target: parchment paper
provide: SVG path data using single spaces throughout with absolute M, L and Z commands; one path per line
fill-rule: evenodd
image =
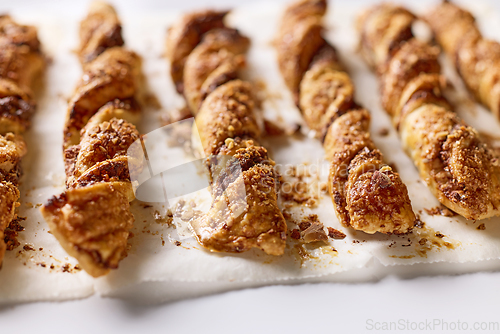
M 272 40 L 283 7 L 269 3 L 236 8 L 229 18 L 230 23 L 252 39 L 245 76 L 257 83 L 264 101 L 263 114 L 268 118 L 290 126 L 302 124 L 301 135 L 264 138 L 286 182 L 296 182 L 286 174 L 291 166 L 301 166 L 308 176 L 304 178 L 311 189 L 311 197 L 318 195 L 312 206 L 302 207 L 285 202 L 281 203 L 296 223 L 309 214 L 317 214 L 323 224 L 343 231 L 348 237 L 321 245 L 301 246 L 290 240 L 284 257 L 273 257 L 256 250 L 241 254 L 215 254 L 203 250 L 189 234 L 188 224 L 177 217 L 169 224 L 165 206 L 134 201 L 132 207 L 136 221 L 128 257 L 121 262 L 119 269 L 102 278 L 94 279 L 79 269 L 75 260 L 67 256 L 49 231 L 37 208 L 51 196 L 63 191 L 62 131 L 67 101 L 81 74 L 80 65 L 71 51 L 77 44 L 77 21 L 84 16 L 68 16 L 45 13 L 27 13 L 15 18 L 39 27 L 41 40 L 51 61 L 45 82 L 45 90 L 39 94 L 39 107 L 31 128 L 26 136 L 29 152 L 23 163 L 22 195 L 19 215 L 27 218 L 22 224 L 27 229 L 19 234 L 20 246 L 6 255 L 0 275 L 0 303 L 43 300 L 60 300 L 86 297 L 96 293 L 106 296 L 140 299 L 145 302 L 172 300 L 233 289 L 270 284 L 327 281 L 355 282 L 372 280 L 390 274 L 412 275 L 427 274 L 446 274 L 498 269 L 500 256 L 500 218 L 474 222 L 462 218 L 427 214 L 426 209 L 437 208 L 439 204 L 419 178 L 413 163 L 404 153 L 388 117 L 380 106 L 377 81 L 356 52 L 357 37 L 353 27 L 355 15 L 363 8 L 339 1 L 331 4 L 325 20 L 325 36 L 338 48 L 342 60 L 355 82 L 357 100 L 372 112 L 372 137 L 390 163 L 396 167 L 408 188 L 413 207 L 426 226 L 405 237 L 366 234 L 342 227 L 336 219 L 330 197 L 321 189 L 329 171 L 321 144 L 309 134 L 278 72 Z M 144 57 L 144 69 L 150 88 L 162 105 L 161 109 L 147 108 L 139 131 L 146 133 L 159 127 L 161 114 L 183 106 L 183 99 L 176 94 L 169 77 L 167 61 L 162 57 L 167 27 L 178 17 L 179 13 L 163 12 L 152 14 L 130 13 L 122 15 L 118 4 L 117 9 L 122 18 L 126 45 Z M 456 90 L 450 92 L 450 98 L 459 105 L 456 112 L 482 132 L 499 136 L 500 124 L 489 112 L 472 102 L 447 60 L 443 56 L 443 64 Z M 500 39 L 498 22 L 486 6 L 474 1 L 474 7 L 468 6 L 478 18 L 485 35 Z M 210 203 L 210 195 L 206 189 L 168 201 L 173 206 L 180 200 L 197 204 L 195 210 L 204 211 Z M 194 159 L 178 147 L 171 147 L 171 167 Z

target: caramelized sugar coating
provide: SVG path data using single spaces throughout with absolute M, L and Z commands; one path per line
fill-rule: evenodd
M 219 87 L 211 94 L 207 98 L 204 102 L 196 118 L 196 123 L 206 156 L 218 154 L 220 147 L 225 144 L 226 139 L 239 137 L 259 138 L 260 132 L 254 112 L 255 104 L 253 97 L 250 83 L 239 80 L 233 80 Z
M 354 101 L 354 86 L 348 74 L 344 71 L 334 48 L 325 41 L 321 34 L 322 26 L 321 21 L 326 9 L 326 1 L 302 0 L 288 7 L 282 19 L 277 43 L 278 59 L 281 72 L 291 91 L 298 96 L 298 104 L 306 122 L 324 142 L 326 158 L 330 161 L 329 189 L 337 216 L 342 224 L 367 233 L 404 234 L 410 232 L 414 225 L 415 219 L 406 187 L 397 173 L 384 163 L 382 153 L 376 149 L 369 132 L 370 117 L 368 111 L 360 108 Z M 304 27 L 308 27 L 307 34 Z
M 431 27 L 437 40 L 448 55 L 454 62 L 457 69 L 469 90 L 475 95 L 476 99 L 492 111 L 500 121 L 500 43 L 483 38 L 471 13 L 450 2 L 442 2 L 424 17 Z
M 73 161 L 74 166 L 65 168 L 73 172 L 67 178 L 67 188 L 81 187 L 82 180 L 88 180 L 91 176 L 96 182 L 129 181 L 128 159 L 118 159 L 122 157 L 128 158 L 129 148 L 135 141 L 139 139 L 139 134 L 134 125 L 133 125 L 121 119 L 114 118 L 109 121 L 105 121 L 86 130 L 78 147 L 78 152 Z M 136 160 L 137 154 L 133 154 Z
M 184 72 L 184 65 L 188 56 L 200 42 L 203 35 L 211 29 L 224 28 L 225 26 L 223 22 L 225 16 L 227 15 L 228 11 L 221 11 L 205 10 L 185 15 L 171 27 L 169 28 L 166 43 L 166 54 L 170 64 L 170 74 L 178 92 L 183 94 L 184 88 L 183 76 Z
M 225 252 L 242 252 L 254 248 L 259 248 L 270 255 L 280 255 L 284 253 L 286 238 L 286 223 L 277 203 L 277 176 L 274 171 L 274 163 L 267 155 L 267 150 L 258 144 L 260 131 L 254 109 L 256 102 L 250 83 L 240 80 L 238 70 L 245 64 L 245 55 L 250 41 L 236 30 L 225 26 L 222 21 L 227 12 L 206 11 L 186 15 L 171 28 L 167 41 L 167 52 L 171 65 L 171 74 L 179 92 L 183 92 L 190 109 L 196 116 L 196 122 L 204 152 L 208 157 L 207 164 L 212 173 L 212 191 L 213 201 L 209 212 L 200 219 L 192 223 L 197 239 L 202 246 L 212 251 Z
M 441 78 L 436 48 L 414 38 L 411 32 L 411 23 L 415 18 L 413 14 L 401 7 L 386 4 L 372 7 L 358 18 L 358 29 L 360 33 L 363 53 L 369 63 L 375 66 L 380 76 L 382 98 L 385 108 L 392 117 L 394 123 L 398 129 L 404 148 L 419 170 L 420 176 L 442 204 L 468 219 L 483 219 L 500 214 L 500 171 L 498 161 L 492 154 L 490 149 L 480 138 L 477 132 L 457 117 L 442 94 L 445 79 Z M 450 41 L 450 45 L 457 43 Z

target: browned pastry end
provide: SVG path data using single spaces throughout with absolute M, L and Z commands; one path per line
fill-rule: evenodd
M 439 43 L 454 62 L 457 70 L 468 88 L 482 104 L 489 108 L 500 120 L 500 43 L 483 38 L 471 13 L 450 2 L 442 2 L 424 17 L 431 27 Z
M 91 4 L 88 15 L 80 24 L 80 46 L 78 52 L 80 60 L 83 65 L 93 60 L 107 49 L 116 46 L 122 46 L 124 43 L 121 32 L 122 30 L 121 23 L 114 8 L 110 5 L 103 2 L 96 1 Z
M 415 218 L 406 187 L 396 172 L 384 162 L 381 152 L 377 150 L 370 136 L 369 131 L 370 116 L 366 110 L 360 109 L 349 111 L 337 119 L 328 130 L 324 144 L 326 155 L 331 161 L 329 188 L 339 219 L 343 225 L 372 234 L 378 232 L 388 234 L 406 234 L 414 227 Z
M 76 89 L 74 94 L 69 103 L 67 117 L 64 132 L 64 139 L 63 146 L 65 150 L 70 146 L 78 144 L 80 139 L 80 131 L 94 114 L 105 104 L 116 99 L 122 100 L 141 100 L 142 81 L 141 66 L 141 59 L 136 53 L 127 50 L 121 47 L 112 47 L 103 52 L 96 58 L 86 65 L 83 77 Z M 133 112 L 138 108 L 130 108 Z
M 317 137 L 323 141 L 326 157 L 330 162 L 329 189 L 337 217 L 343 225 L 367 233 L 404 234 L 410 232 L 416 221 L 406 187 L 399 177 L 383 160 L 382 153 L 376 149 L 369 132 L 370 117 L 368 111 L 360 108 L 354 101 L 354 86 L 349 76 L 342 67 L 335 49 L 323 39 L 321 20 L 326 11 L 326 1 L 302 0 L 288 6 L 282 19 L 277 42 L 278 60 L 282 76 L 298 99 L 298 105 L 308 126 L 316 132 Z M 289 84 L 296 81 L 300 84 L 296 87 Z M 303 27 L 308 27 L 307 35 Z M 313 40 L 308 47 L 303 46 Z
M 199 242 L 205 247 L 213 251 L 236 252 L 243 252 L 255 247 L 259 248 L 271 255 L 282 255 L 284 251 L 287 226 L 277 203 L 277 176 L 273 168 L 274 162 L 268 157 L 266 149 L 258 144 L 256 140 L 260 134 L 254 112 L 255 104 L 250 83 L 239 80 L 233 80 L 215 89 L 203 103 L 196 119 L 202 145 L 207 156 L 225 156 L 232 157 L 227 167 L 222 166 L 223 174 L 216 179 L 212 189 L 214 200 L 208 213 L 193 226 Z M 210 168 L 215 168 L 216 163 L 210 163 Z M 236 171 L 231 170 L 236 167 Z
M 411 32 L 411 24 L 416 17 L 404 8 L 386 4 L 372 7 L 358 18 L 358 29 L 361 36 L 361 47 L 367 62 L 375 66 L 380 77 L 382 99 L 385 110 L 392 116 L 394 124 L 399 132 L 403 146 L 418 168 L 421 177 L 441 203 L 468 219 L 483 219 L 500 214 L 500 169 L 498 160 L 493 156 L 490 149 L 480 138 L 478 132 L 464 123 L 452 110 L 442 93 L 445 80 L 441 77 L 439 63 L 437 58 L 439 53 L 436 48 L 414 38 Z
M 120 260 L 126 257 L 129 232 L 133 225 L 134 218 L 130 210 L 128 198 L 121 192 L 115 189 L 112 183 L 97 183 L 83 188 L 71 189 L 56 197 L 52 198 L 40 209 L 50 228 L 51 232 L 57 239 L 69 255 L 76 258 L 83 270 L 92 276 L 97 277 L 107 274 L 110 269 L 116 269 Z
M 220 28 L 224 28 L 223 18 L 227 15 L 228 11 L 221 11 L 205 10 L 184 15 L 176 24 L 169 28 L 166 44 L 166 54 L 171 66 L 170 71 L 172 79 L 179 93 L 183 94 L 183 83 L 184 65 L 188 56 L 200 42 L 203 34 L 212 29 Z
M 207 214 L 192 224 L 196 237 L 201 245 L 211 251 L 240 253 L 256 247 L 271 255 L 283 255 L 285 247 L 287 226 L 282 213 L 277 204 L 277 176 L 274 170 L 274 162 L 268 157 L 267 150 L 258 143 L 260 131 L 255 111 L 256 100 L 250 83 L 240 80 L 239 70 L 245 63 L 245 55 L 251 41 L 236 30 L 224 26 L 223 19 L 227 12 L 206 11 L 187 15 L 171 28 L 167 42 L 167 51 L 171 65 L 171 75 L 179 91 L 183 93 L 190 109 L 196 116 L 195 120 L 205 155 L 208 156 L 207 165 L 211 172 L 213 202 Z
M 1 15 L 0 20 L 0 268 L 2 263 L 6 248 L 4 240 L 4 231 L 17 216 L 16 209 L 19 205 L 20 193 L 18 189 L 18 181 L 21 174 L 20 161 L 27 151 L 26 145 L 21 135 L 25 132 L 30 125 L 31 117 L 35 109 L 35 104 L 33 98 L 33 92 L 45 67 L 45 59 L 40 49 L 40 43 L 37 36 L 37 31 L 35 27 L 17 24 L 9 15 Z
M 299 102 L 299 88 L 302 77 L 308 68 L 311 61 L 314 56 L 325 42 L 321 35 L 322 27 L 322 18 L 326 11 L 326 0 L 302 0 L 290 6 L 286 9 L 280 24 L 278 35 L 275 42 L 278 53 L 278 64 L 281 72 L 288 87 L 293 94 L 297 105 Z

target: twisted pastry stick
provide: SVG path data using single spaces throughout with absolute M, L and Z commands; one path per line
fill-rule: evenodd
M 254 109 L 256 104 L 251 84 L 239 79 L 238 70 L 244 65 L 245 59 L 244 54 L 249 46 L 249 40 L 236 30 L 224 26 L 222 20 L 227 12 L 204 11 L 186 15 L 170 29 L 167 39 L 167 53 L 172 66 L 172 78 L 183 93 L 191 110 L 196 117 L 196 122 L 205 154 L 210 157 L 206 160 L 213 174 L 218 175 L 212 185 L 213 202 L 209 212 L 200 220 L 192 224 L 197 238 L 200 244 L 211 251 L 232 252 L 243 252 L 255 247 L 261 249 L 270 255 L 283 255 L 286 239 L 286 223 L 277 203 L 277 176 L 273 168 L 274 163 L 268 156 L 267 150 L 259 144 L 260 130 Z M 242 186 L 246 193 L 245 199 L 240 198 Z M 224 159 L 225 155 L 231 159 Z
M 32 90 L 45 67 L 45 59 L 40 50 L 40 43 L 37 36 L 37 31 L 35 27 L 16 24 L 8 15 L 0 16 L 0 267 L 6 250 L 6 245 L 4 241 L 4 231 L 16 217 L 15 209 L 19 206 L 18 202 L 20 195 L 18 188 L 18 183 L 21 172 L 20 167 L 20 160 L 26 154 L 27 150 L 22 134 L 29 126 L 31 117 L 35 109 Z
M 343 225 L 372 234 L 378 232 L 389 234 L 403 234 L 412 230 L 415 220 L 407 190 L 397 173 L 383 161 L 383 155 L 376 147 L 369 134 L 370 116 L 369 112 L 355 104 L 353 99 L 354 91 L 353 83 L 340 64 L 335 49 L 324 40 L 321 34 L 322 26 L 322 18 L 326 11 L 326 0 L 302 0 L 291 5 L 287 8 L 281 21 L 277 42 L 278 60 L 282 75 L 297 100 L 298 105 L 308 126 L 324 139 L 324 146 L 327 159 L 331 161 L 329 184 L 329 189 L 337 215 Z
M 66 192 L 52 198 L 42 207 L 41 211 L 53 234 L 69 254 L 77 259 L 80 265 L 86 272 L 95 277 L 107 274 L 110 270 L 118 267 L 118 263 L 127 255 L 127 240 L 134 221 L 129 202 L 135 198 L 129 176 L 131 172 L 140 172 L 143 168 L 141 160 L 136 159 L 142 152 L 131 152 L 138 148 L 130 149 L 131 144 L 140 138 L 138 131 L 132 123 L 138 120 L 141 112 L 137 100 L 140 96 L 142 82 L 140 57 L 118 45 L 123 44 L 120 23 L 113 8 L 105 3 L 95 2 L 80 27 L 81 44 L 79 55 L 84 71 L 83 77 L 77 87 L 68 107 L 68 112 L 64 133 L 64 152 L 66 179 Z
M 358 20 L 358 29 L 361 36 L 361 50 L 367 62 L 376 68 L 380 78 L 382 101 L 384 107 L 391 116 L 394 124 L 398 130 L 405 150 L 413 160 L 419 171 L 421 177 L 442 204 L 468 219 L 483 219 L 500 214 L 500 171 L 499 162 L 493 157 L 489 148 L 480 138 L 476 130 L 465 124 L 453 111 L 441 92 L 445 81 L 441 76 L 438 58 L 439 50 L 414 38 L 411 29 L 415 16 L 404 8 L 387 4 L 383 4 L 374 7 L 363 13 Z
M 454 62 L 456 68 L 469 90 L 475 95 L 476 99 L 490 109 L 496 117 L 500 120 L 500 43 L 483 38 L 471 13 L 450 2 L 443 2 L 425 16 L 425 20 L 429 23 L 439 43 Z

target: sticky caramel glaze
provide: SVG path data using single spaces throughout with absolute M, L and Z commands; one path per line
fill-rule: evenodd
M 412 158 L 419 171 L 421 177 L 442 204 L 468 219 L 483 219 L 500 214 L 500 169 L 498 160 L 492 155 L 491 150 L 480 138 L 478 132 L 464 123 L 452 110 L 442 93 L 445 80 L 440 74 L 440 67 L 437 59 L 439 52 L 436 48 L 418 40 L 411 35 L 411 25 L 416 17 L 404 8 L 391 5 L 383 4 L 374 7 L 363 13 L 358 20 L 358 30 L 361 36 L 361 49 L 368 63 L 374 65 L 379 75 L 383 105 L 392 118 L 407 154 Z
M 17 218 L 16 209 L 19 205 L 18 201 L 20 196 L 18 188 L 18 181 L 21 174 L 20 163 L 27 150 L 22 134 L 29 128 L 31 119 L 35 109 L 35 103 L 33 99 L 33 90 L 45 67 L 45 59 L 41 52 L 36 27 L 20 25 L 13 21 L 11 17 L 3 14 L 0 18 L 0 268 L 7 247 L 4 241 L 4 231 L 13 220 Z
M 201 245 L 211 251 L 236 253 L 258 248 L 271 255 L 283 255 L 285 247 L 287 226 L 281 211 L 277 204 L 277 188 L 278 178 L 274 170 L 274 163 L 269 157 L 266 149 L 259 144 L 260 131 L 256 117 L 255 108 L 256 101 L 251 83 L 240 80 L 238 71 L 245 63 L 245 55 L 250 41 L 236 30 L 224 26 L 222 20 L 226 12 L 205 11 L 187 15 L 172 27 L 167 41 L 168 53 L 172 68 L 172 79 L 177 82 L 178 90 L 182 91 L 191 110 L 194 115 L 203 148 L 212 177 L 212 192 L 213 202 L 207 214 L 192 223 L 197 239 Z M 178 71 L 179 65 L 183 67 L 183 76 Z M 186 36 L 182 40 L 179 36 Z
M 84 73 L 69 104 L 64 134 L 64 155 L 66 178 L 66 191 L 60 195 L 52 197 L 41 209 L 42 214 L 54 235 L 68 254 L 75 257 L 86 272 L 95 277 L 107 274 L 112 269 L 117 268 L 119 263 L 127 254 L 127 243 L 134 220 L 129 203 L 135 198 L 130 179 L 130 172 L 139 173 L 142 169 L 142 148 L 134 146 L 137 150 L 131 150 L 130 146 L 141 138 L 133 123 L 138 121 L 141 115 L 140 107 L 142 80 L 140 56 L 118 45 L 123 44 L 119 20 L 113 8 L 106 3 L 92 3 L 89 14 L 80 25 L 81 44 L 79 54 Z
M 281 22 L 278 38 L 276 38 L 279 65 L 282 74 L 287 83 L 299 83 L 288 85 L 292 92 L 297 95 L 300 109 L 307 124 L 324 142 L 326 157 L 331 163 L 329 181 L 329 189 L 337 216 L 342 224 L 367 233 L 404 234 L 410 232 L 416 221 L 406 187 L 397 173 L 384 163 L 382 154 L 375 146 L 369 134 L 370 113 L 354 103 L 354 86 L 349 76 L 342 67 L 334 48 L 325 41 L 321 35 L 322 25 L 321 21 L 326 9 L 326 1 L 308 0 L 297 2 L 287 8 Z
M 483 38 L 471 13 L 450 2 L 444 2 L 437 6 L 424 17 L 431 27 L 438 42 L 453 61 L 458 72 L 471 92 L 475 95 L 476 99 L 492 111 L 500 121 L 500 43 Z

